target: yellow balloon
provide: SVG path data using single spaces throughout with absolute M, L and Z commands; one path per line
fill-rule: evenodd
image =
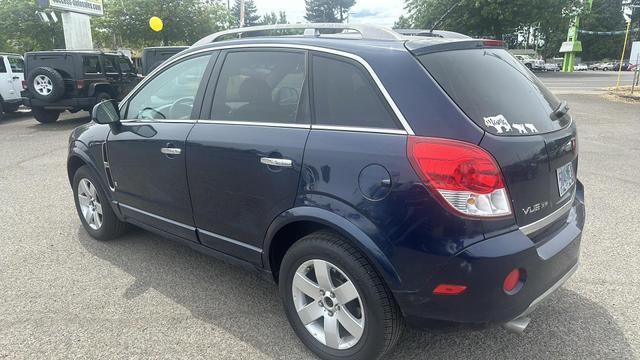
M 156 32 L 158 32 L 162 30 L 163 28 L 163 21 L 158 17 L 154 16 L 149 19 L 149 25 L 152 30 Z

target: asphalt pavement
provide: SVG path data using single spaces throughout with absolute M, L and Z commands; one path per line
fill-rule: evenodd
M 275 286 L 243 270 L 139 229 L 116 241 L 100 242 L 90 239 L 78 220 L 65 168 L 68 134 L 73 128 L 88 121 L 86 114 L 66 115 L 58 123 L 40 125 L 26 111 L 0 121 L 0 325 L 0 359 L 55 359 L 78 358 L 131 359 L 312 359 L 288 325 Z M 583 237 L 581 265 L 575 276 L 532 314 L 532 321 L 524 336 L 513 335 L 496 326 L 483 329 L 457 328 L 427 331 L 406 330 L 390 359 L 632 359 L 640 357 L 640 226 L 634 201 L 640 188 L 640 126 L 640 105 L 612 102 L 596 95 L 559 95 L 568 101 L 579 127 L 580 166 L 578 175 L 585 185 L 588 218 Z M 543 75 L 544 82 L 557 81 L 555 76 Z M 573 78 L 588 84 L 581 75 Z
M 618 72 L 606 71 L 582 71 L 580 72 L 567 73 L 557 72 L 542 72 L 536 74 L 551 91 L 558 95 L 577 94 L 599 94 L 604 92 L 606 88 L 615 87 L 618 82 Z M 633 72 L 621 72 L 619 86 L 627 86 L 632 84 L 633 80 Z

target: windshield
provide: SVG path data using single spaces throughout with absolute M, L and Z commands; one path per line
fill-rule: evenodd
M 519 61 L 504 49 L 471 49 L 431 53 L 419 56 L 420 61 L 447 93 L 471 119 L 488 132 L 499 135 L 509 136 L 528 135 L 555 131 L 568 125 L 571 118 L 567 115 L 553 121 L 551 114 L 560 106 L 560 101 L 544 86 L 540 80 Z

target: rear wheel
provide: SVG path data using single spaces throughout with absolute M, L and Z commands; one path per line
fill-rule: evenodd
M 108 240 L 119 237 L 126 231 L 127 224 L 119 220 L 108 202 L 105 192 L 101 185 L 89 170 L 87 166 L 82 166 L 76 171 L 73 181 L 73 187 L 75 202 L 78 214 L 85 229 L 93 238 L 100 240 Z
M 322 359 L 377 359 L 390 350 L 399 338 L 403 324 L 403 318 L 390 292 L 369 262 L 358 250 L 349 244 L 342 237 L 330 232 L 316 232 L 301 239 L 290 248 L 283 259 L 279 277 L 280 291 L 289 321 L 297 335 L 307 347 Z
M 52 123 L 58 120 L 59 116 L 61 112 L 58 110 L 52 110 L 41 108 L 32 108 L 32 112 L 36 120 L 41 123 Z

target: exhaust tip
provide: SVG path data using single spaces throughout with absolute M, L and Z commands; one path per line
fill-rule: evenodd
M 515 334 L 522 335 L 529 324 L 531 319 L 528 317 L 519 317 L 521 318 L 514 319 L 508 322 L 503 324 L 503 328 L 504 328 L 508 331 Z

